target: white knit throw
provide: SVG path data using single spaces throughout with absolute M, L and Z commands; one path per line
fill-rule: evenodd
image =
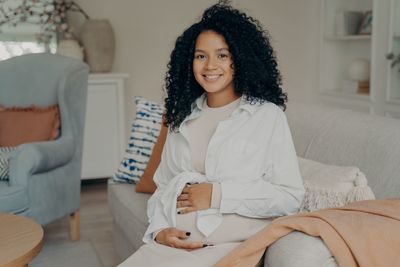
M 300 210 L 302 212 L 312 211 L 320 209 L 338 207 L 343 206 L 351 202 L 372 199 L 376 199 L 371 189 L 367 184 L 367 180 L 364 174 L 356 167 L 347 167 L 328 165 L 302 158 L 299 158 L 299 163 L 300 171 L 304 181 L 305 191 L 306 189 L 305 196 L 301 205 Z

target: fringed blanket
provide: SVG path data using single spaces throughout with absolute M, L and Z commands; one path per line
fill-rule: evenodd
M 341 208 L 327 209 L 309 213 L 304 213 L 280 218 L 238 246 L 214 265 L 216 267 L 243 267 L 256 266 L 263 254 L 266 248 L 279 238 L 284 236 L 295 230 L 300 231 L 312 236 L 320 236 L 340 266 L 351 267 L 356 266 L 365 267 L 388 266 L 400 266 L 400 198 L 391 200 L 371 200 L 356 202 Z

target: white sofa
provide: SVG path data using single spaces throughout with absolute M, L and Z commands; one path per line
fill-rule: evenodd
M 329 164 L 348 166 L 358 166 L 366 175 L 369 184 L 377 198 L 387 198 L 400 197 L 400 120 L 386 118 L 349 111 L 289 102 L 286 112 L 298 156 Z M 142 238 L 147 226 L 146 203 L 150 195 L 135 192 L 134 185 L 124 184 L 115 184 L 110 180 L 108 189 L 109 205 L 114 221 L 114 233 L 115 247 L 122 260 L 126 258 L 142 245 Z M 269 267 L 285 267 L 302 266 L 306 267 L 321 266 L 337 266 L 336 262 L 329 251 L 324 245 L 321 239 L 308 236 L 299 232 L 294 232 L 274 243 L 267 251 L 265 259 Z

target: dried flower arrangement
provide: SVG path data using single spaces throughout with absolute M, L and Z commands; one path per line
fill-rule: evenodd
M 17 1 L 13 0 L 11 5 L 9 0 L 0 0 L 0 26 L 5 25 L 9 25 L 16 26 L 21 23 L 27 22 L 40 25 L 42 31 L 36 36 L 39 42 L 46 43 L 50 42 L 52 36 L 56 33 L 60 39 L 77 39 L 71 27 L 68 23 L 67 16 L 67 12 L 77 12 L 82 14 L 86 19 L 90 19 L 88 15 L 74 0 L 23 0 Z

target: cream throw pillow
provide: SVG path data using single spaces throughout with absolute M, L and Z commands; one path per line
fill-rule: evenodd
M 302 212 L 312 211 L 320 209 L 338 207 L 343 206 L 351 202 L 364 200 L 375 199 L 375 197 L 371 189 L 367 184 L 367 180 L 364 174 L 356 167 L 347 167 L 323 164 L 315 161 L 299 157 L 299 167 L 303 179 L 306 192 L 300 210 Z

